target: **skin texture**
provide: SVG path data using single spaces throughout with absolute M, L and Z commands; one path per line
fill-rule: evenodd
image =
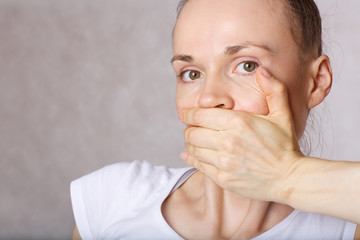
M 291 106 L 296 124 L 297 136 L 301 137 L 304 127 L 308 112 L 309 90 L 311 77 L 307 76 L 310 81 L 305 81 L 300 77 L 299 54 L 298 48 L 293 39 L 289 28 L 286 23 L 286 18 L 282 13 L 282 5 L 274 6 L 272 1 L 257 0 L 253 1 L 240 1 L 236 0 L 218 1 L 198 0 L 189 2 L 184 8 L 180 15 L 174 31 L 174 57 L 173 66 L 177 75 L 186 70 L 195 70 L 201 72 L 201 77 L 194 81 L 188 83 L 178 76 L 177 93 L 177 108 L 179 112 L 185 109 L 200 108 L 211 110 L 216 107 L 220 110 L 233 110 L 265 115 L 270 112 L 266 101 L 266 95 L 257 83 L 255 71 L 246 75 L 238 66 L 244 61 L 255 61 L 285 82 L 288 88 Z M 163 205 L 163 213 L 169 224 L 182 236 L 187 239 L 246 239 L 257 236 L 277 224 L 293 211 L 292 207 L 267 201 L 259 201 L 250 199 L 223 188 L 219 183 L 200 172 L 187 181 L 179 192 L 169 197 L 168 201 Z M 185 131 L 187 148 L 207 155 L 218 156 L 228 160 L 237 155 L 236 138 L 237 128 L 227 132 L 228 136 L 215 137 L 214 132 L 205 127 L 190 128 Z M 247 46 L 238 51 L 226 51 L 233 46 Z M 226 143 L 225 148 L 217 147 L 222 142 Z M 213 152 L 217 149 L 225 150 L 218 154 Z M 190 221 L 194 229 L 186 227 Z M 233 114 L 230 119 L 237 124 Z M 223 115 L 220 111 L 214 115 Z M 231 168 L 232 164 L 225 167 Z M 238 213 L 235 217 L 234 212 Z
M 185 238 L 204 239 L 247 239 L 258 235 L 275 225 L 291 212 L 293 208 L 270 201 L 282 202 L 290 205 L 288 200 L 293 194 L 295 188 L 285 184 L 293 175 L 303 157 L 296 142 L 302 135 L 309 110 L 322 102 L 330 91 L 332 79 L 330 63 L 326 56 L 310 58 L 305 62 L 299 62 L 299 50 L 292 37 L 281 4 L 273 1 L 260 0 L 248 1 L 233 0 L 220 1 L 198 0 L 189 2 L 181 12 L 174 33 L 174 51 L 173 66 L 178 77 L 177 94 L 177 105 L 180 119 L 189 127 L 184 131 L 187 153 L 182 154 L 183 159 L 200 170 L 166 201 L 163 206 L 163 213 L 170 226 Z M 244 74 L 243 61 L 254 61 L 264 70 L 256 76 L 255 71 Z M 267 140 L 254 138 L 259 131 L 264 131 Z M 280 145 L 272 144 L 268 138 L 273 138 Z M 279 81 L 268 76 L 275 76 Z M 233 212 L 239 213 L 236 217 Z M 255 159 L 259 161 L 247 161 Z
M 283 5 L 272 1 L 257 0 L 255 1 L 227 1 L 223 3 L 218 1 L 211 1 L 205 6 L 200 6 L 205 1 L 190 1 L 185 7 L 180 15 L 174 34 L 174 56 L 180 54 L 193 56 L 194 60 L 193 64 L 177 60 L 173 64 L 176 74 L 186 67 L 197 70 L 203 73 L 204 77 L 202 81 L 196 81 L 190 84 L 183 84 L 178 81 L 177 92 L 177 106 L 178 110 L 196 107 L 210 108 L 215 107 L 219 104 L 224 104 L 223 108 L 248 112 L 264 115 L 268 113 L 264 94 L 256 83 L 255 74 L 251 74 L 247 76 L 233 73 L 236 67 L 242 60 L 250 60 L 249 57 L 256 59 L 262 66 L 270 71 L 272 75 L 285 82 L 289 90 L 290 101 L 293 112 L 298 138 L 302 135 L 308 113 L 308 90 L 306 85 L 309 81 L 305 81 L 301 76 L 301 68 L 305 64 L 299 64 L 299 52 L 298 47 L 293 40 L 286 18 L 283 13 Z M 228 56 L 223 53 L 228 46 L 245 45 L 249 43 L 269 46 L 270 52 L 259 48 L 250 46 L 238 53 Z
M 330 63 L 326 56 L 314 57 L 305 62 L 299 62 L 299 50 L 293 39 L 281 4 L 271 0 L 192 0 L 184 8 L 178 19 L 174 32 L 173 49 L 174 53 L 173 66 L 178 77 L 176 102 L 180 120 L 189 127 L 184 132 L 187 152 L 181 155 L 185 161 L 200 170 L 194 174 L 163 203 L 162 212 L 169 225 L 180 235 L 186 239 L 250 239 L 268 230 L 281 221 L 293 211 L 293 207 L 306 211 L 322 213 L 356 221 L 358 214 L 355 210 L 352 218 L 340 214 L 348 209 L 330 212 L 342 199 L 335 198 L 332 205 L 327 209 L 321 204 L 334 198 L 334 193 L 345 186 L 339 185 L 336 190 L 324 176 L 329 176 L 329 171 L 339 184 L 344 175 L 336 175 L 333 170 L 341 168 L 345 171 L 354 171 L 350 165 L 339 163 L 332 168 L 327 166 L 323 160 L 306 158 L 301 154 L 297 142 L 303 134 L 309 110 L 322 102 L 330 90 L 332 78 Z M 261 67 L 250 73 L 244 72 L 243 61 L 254 61 Z M 189 79 L 189 75 L 180 73 L 190 70 L 196 71 L 196 79 Z M 315 196 L 314 192 L 324 192 L 323 189 L 330 189 L 328 194 Z M 80 239 L 75 226 L 73 239 Z M 344 191 L 358 192 L 360 189 L 345 189 Z M 316 181 L 321 184 L 309 189 Z M 308 173 L 307 177 L 308 181 L 300 178 Z M 350 179 L 352 184 L 357 179 Z
M 178 77 L 177 102 L 179 117 L 188 127 L 184 132 L 187 151 L 181 155 L 183 159 L 200 170 L 204 177 L 202 181 L 205 186 L 211 185 L 211 181 L 224 189 L 224 194 L 236 199 L 231 193 L 235 192 L 242 196 L 260 200 L 281 202 L 301 210 L 329 215 L 360 223 L 358 207 L 356 203 L 359 198 L 360 189 L 352 183 L 360 181 L 359 164 L 344 162 L 332 162 L 311 158 L 305 158 L 300 151 L 296 141 L 302 136 L 307 115 L 310 109 L 321 103 L 330 91 L 332 79 L 332 74 L 329 59 L 325 56 L 310 58 L 304 63 L 299 62 L 299 51 L 291 36 L 280 6 L 276 7 L 274 1 L 210 1 L 189 1 L 181 13 L 174 32 L 174 68 L 177 75 L 186 70 L 199 71 L 195 79 L 191 79 L 185 74 Z M 237 64 L 243 59 L 247 60 L 253 58 L 259 61 L 264 74 L 239 75 Z M 224 50 L 230 46 L 243 45 L 244 42 L 259 45 L 266 45 L 270 52 L 249 47 L 229 56 Z M 202 194 L 208 199 L 211 190 Z M 274 76 L 280 81 L 265 77 Z M 212 179 L 207 183 L 206 178 Z M 241 206 L 241 199 L 237 201 Z M 349 175 L 346 181 L 342 180 Z

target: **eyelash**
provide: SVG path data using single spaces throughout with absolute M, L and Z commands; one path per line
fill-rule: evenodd
M 189 71 L 189 70 L 185 70 L 181 72 L 175 77 L 180 78 L 180 79 L 183 78 L 183 76 L 186 72 Z M 192 71 L 190 70 L 190 71 Z
M 247 73 L 249 74 L 243 73 L 242 74 L 246 75 L 250 75 L 254 73 L 259 66 L 261 65 L 257 60 L 253 59 L 247 59 L 245 60 L 244 60 L 237 64 L 234 71 L 232 72 L 235 72 L 240 65 L 246 63 L 255 63 L 256 65 L 255 70 L 251 72 Z M 190 71 L 196 71 L 198 70 L 191 69 L 188 69 L 181 71 L 176 77 L 179 79 L 183 80 L 184 76 L 184 74 Z M 202 73 L 199 70 L 200 74 Z
M 250 75 L 254 73 L 256 70 L 261 64 L 255 59 L 247 59 L 245 60 L 244 60 L 237 64 L 233 72 L 237 72 L 236 71 L 240 65 L 248 63 L 251 63 L 256 65 L 254 70 L 252 72 L 244 73 L 240 73 L 246 75 Z
M 184 78 L 184 74 L 188 72 L 195 71 L 200 73 L 201 75 L 201 72 L 197 70 L 191 69 L 188 69 L 181 71 L 180 74 L 179 73 L 176 77 L 179 79 L 184 81 L 185 82 L 191 82 L 189 81 L 185 81 Z

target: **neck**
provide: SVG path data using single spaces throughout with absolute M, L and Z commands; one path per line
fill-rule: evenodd
M 289 215 L 293 210 L 291 207 L 281 204 L 250 199 L 224 189 L 220 187 L 208 177 L 200 173 L 199 174 L 199 183 L 203 185 L 203 190 L 200 197 L 202 202 L 204 218 L 210 225 L 215 234 L 228 239 L 233 238 L 237 239 L 242 238 L 249 238 L 254 237 L 264 232 L 272 227 Z

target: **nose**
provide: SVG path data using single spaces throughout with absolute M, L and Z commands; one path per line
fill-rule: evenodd
M 216 108 L 233 109 L 234 107 L 234 100 L 232 96 L 231 95 L 231 86 L 227 83 L 222 78 L 218 76 L 219 77 L 212 77 L 214 78 L 207 77 L 204 82 L 204 84 L 201 90 L 201 93 L 198 100 L 198 105 L 199 107 L 208 108 L 213 108 L 218 107 Z

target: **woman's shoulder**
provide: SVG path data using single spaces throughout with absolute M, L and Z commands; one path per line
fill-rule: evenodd
M 123 197 L 129 194 L 136 194 L 139 196 L 143 193 L 147 193 L 149 197 L 151 192 L 156 192 L 160 189 L 167 187 L 172 180 L 177 178 L 189 168 L 173 168 L 152 164 L 147 161 L 141 161 L 137 160 L 132 162 L 121 162 L 109 165 L 77 179 L 70 184 L 72 188 L 76 186 L 82 189 L 82 192 L 91 192 L 97 194 L 101 194 L 103 198 L 107 196 L 112 197 L 117 194 L 122 194 Z
M 117 185 L 127 183 L 131 185 L 138 185 L 142 186 L 147 185 L 159 185 L 167 183 L 173 178 L 190 168 L 173 168 L 165 166 L 159 165 L 154 165 L 146 161 L 141 161 L 138 160 L 130 162 L 121 162 L 108 165 L 104 167 L 79 178 L 72 183 L 80 182 L 84 184 L 90 184 L 92 185 L 96 182 L 107 186 L 112 185 L 110 186 Z
M 173 168 L 154 165 L 146 161 L 134 161 L 132 162 L 121 162 L 109 165 L 77 179 L 71 183 L 71 197 L 76 223 L 80 231 L 89 230 L 84 232 L 100 232 L 104 229 L 96 229 L 112 225 L 113 223 L 133 218 L 138 212 L 147 209 L 168 194 L 176 183 L 189 168 Z
M 268 239 L 314 239 L 341 239 L 345 240 L 354 238 L 356 228 L 356 224 L 340 219 L 324 215 L 311 213 L 302 212 L 295 209 L 290 215 L 277 225 L 268 231 L 253 240 Z
M 345 220 L 325 215 L 312 213 L 299 212 L 297 221 L 295 221 L 295 225 L 297 229 L 301 229 L 301 232 L 305 233 L 310 229 L 312 229 L 318 233 L 322 238 L 320 239 L 341 239 L 346 240 L 348 239 L 353 240 L 356 229 L 356 224 L 349 222 Z M 300 226 L 301 223 L 301 227 Z

